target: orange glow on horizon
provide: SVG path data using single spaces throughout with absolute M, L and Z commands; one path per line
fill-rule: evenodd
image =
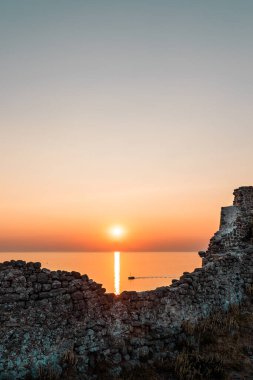
M 219 223 L 220 206 L 230 204 L 232 199 L 225 194 L 228 199 L 217 201 L 218 196 L 206 202 L 204 196 L 195 197 L 192 202 L 188 202 L 190 197 L 185 197 L 184 201 L 179 197 L 172 200 L 158 198 L 153 206 L 148 201 L 142 202 L 142 200 L 127 209 L 114 210 L 111 203 L 105 206 L 95 204 L 93 208 L 85 213 L 82 209 L 73 208 L 53 209 L 49 212 L 49 206 L 44 210 L 40 209 L 36 214 L 30 207 L 20 204 L 16 211 L 6 207 L 0 220 L 0 251 L 7 251 L 58 251 L 135 251 L 192 251 L 205 249 L 211 236 L 218 229 Z M 111 224 L 112 220 L 119 220 L 119 223 Z
M 208 214 L 204 216 L 193 214 L 191 218 L 187 217 L 177 217 L 174 215 L 166 217 L 157 217 L 155 225 L 152 218 L 138 218 L 125 218 L 124 225 L 132 226 L 130 234 L 123 225 L 118 225 L 108 228 L 104 228 L 106 221 L 99 224 L 93 219 L 88 223 L 80 218 L 68 218 L 70 220 L 57 218 L 35 217 L 27 215 L 26 218 L 15 216 L 11 218 L 0 221 L 0 251 L 19 250 L 29 250 L 44 251 L 56 250 L 113 251 L 117 249 L 121 251 L 187 251 L 204 249 L 213 233 L 218 229 L 219 219 L 219 213 L 217 209 L 217 214 L 211 219 Z

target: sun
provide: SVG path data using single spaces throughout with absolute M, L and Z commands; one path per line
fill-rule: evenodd
M 116 225 L 111 227 L 109 233 L 110 231 L 110 235 L 114 238 L 121 238 L 124 234 L 125 232 L 123 227 L 119 225 Z

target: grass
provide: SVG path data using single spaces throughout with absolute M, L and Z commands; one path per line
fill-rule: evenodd
M 253 285 L 251 284 L 252 285 L 247 285 L 246 288 L 246 294 L 250 296 L 252 296 L 253 294 Z
M 56 371 L 55 370 L 52 366 L 48 365 L 48 366 L 39 367 L 39 380 L 56 380 L 60 379 L 59 373 Z
M 63 354 L 62 363 L 66 365 L 65 366 L 71 367 L 76 366 L 77 362 L 77 357 L 73 350 L 69 350 L 67 351 Z
M 221 312 L 212 314 L 209 318 L 204 319 L 195 326 L 186 321 L 182 326 L 183 334 L 178 346 L 179 352 L 175 361 L 175 371 L 176 375 L 179 380 L 218 379 L 229 379 L 230 374 L 234 372 L 241 373 L 250 372 L 253 377 L 253 364 L 249 359 L 250 352 L 253 352 L 253 341 L 251 338 L 253 331 L 253 307 L 252 302 L 248 303 L 242 306 L 232 305 L 228 312 Z
M 186 351 L 182 351 L 184 352 L 179 353 L 175 360 L 174 364 L 176 377 L 181 380 L 188 380 L 217 379 L 225 379 L 224 364 L 221 358 L 216 354 L 208 354 L 210 355 L 199 354 L 198 352 L 194 351 L 190 353 Z
M 213 313 L 213 314 L 194 325 L 187 321 L 182 324 L 182 332 L 179 337 L 173 359 L 165 359 L 152 365 L 144 364 L 138 368 L 122 375 L 121 380 L 206 380 L 228 380 L 233 378 L 233 376 L 240 376 L 240 378 L 253 378 L 253 308 L 252 297 L 250 296 L 246 304 L 240 306 L 234 305 L 226 312 Z M 253 295 L 253 286 L 251 290 Z

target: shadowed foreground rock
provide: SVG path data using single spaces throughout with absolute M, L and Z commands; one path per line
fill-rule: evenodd
M 87 275 L 81 276 L 78 272 L 53 271 L 42 269 L 40 263 L 28 263 L 21 261 L 11 261 L 0 264 L 0 379 L 52 379 L 61 378 L 92 379 L 100 378 L 98 372 L 104 365 L 109 371 L 111 377 L 120 375 L 122 369 L 130 370 L 142 363 L 152 363 L 158 360 L 174 356 L 175 347 L 180 333 L 185 323 L 193 324 L 215 312 L 227 310 L 231 305 L 238 304 L 244 299 L 247 289 L 251 289 L 253 284 L 253 187 L 243 187 L 235 190 L 234 206 L 222 208 L 220 229 L 211 240 L 207 252 L 199 252 L 203 259 L 203 267 L 184 274 L 170 286 L 144 292 L 124 292 L 119 296 L 107 294 L 102 286 L 90 280 Z

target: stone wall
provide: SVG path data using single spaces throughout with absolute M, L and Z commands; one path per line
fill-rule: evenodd
M 235 190 L 233 194 L 235 195 L 233 206 L 223 207 L 221 211 L 220 228 L 211 239 L 207 252 L 206 257 L 212 257 L 213 254 L 222 254 L 231 249 L 237 249 L 241 247 L 246 243 L 253 243 L 253 232 L 252 228 L 253 224 L 253 186 L 248 187 L 241 187 Z
M 237 206 L 245 209 L 246 210 L 253 210 L 253 186 L 250 186 L 246 187 L 241 187 L 237 189 L 235 189 L 233 194 L 234 196 L 234 203 L 233 201 L 234 206 Z
M 215 250 L 215 244 L 211 241 L 208 251 L 204 254 L 204 267 L 195 269 L 192 273 L 184 273 L 179 280 L 173 280 L 172 285 L 145 292 L 124 292 L 119 296 L 107 294 L 102 286 L 89 279 L 87 275 L 81 276 L 78 272 L 52 271 L 42 269 L 40 263 L 26 263 L 22 261 L 11 261 L 0 264 L 0 379 L 22 379 L 29 378 L 63 377 L 65 372 L 73 366 L 76 379 L 90 379 L 97 378 L 97 370 L 102 362 L 111 370 L 112 376 L 117 376 L 123 368 L 131 369 L 143 362 L 150 363 L 155 360 L 174 355 L 175 346 L 181 331 L 182 324 L 188 321 L 194 323 L 215 311 L 227 309 L 230 305 L 240 303 L 244 296 L 246 288 L 253 285 L 253 249 L 251 237 L 246 238 L 237 229 L 253 228 L 250 216 L 252 208 L 248 206 L 242 194 L 247 193 L 247 199 L 251 199 L 252 188 L 236 192 L 241 196 L 236 201 L 235 208 L 223 209 L 221 220 L 222 239 L 229 241 L 224 252 L 225 243 L 221 242 L 222 249 Z M 234 238 L 230 236 L 232 229 Z

